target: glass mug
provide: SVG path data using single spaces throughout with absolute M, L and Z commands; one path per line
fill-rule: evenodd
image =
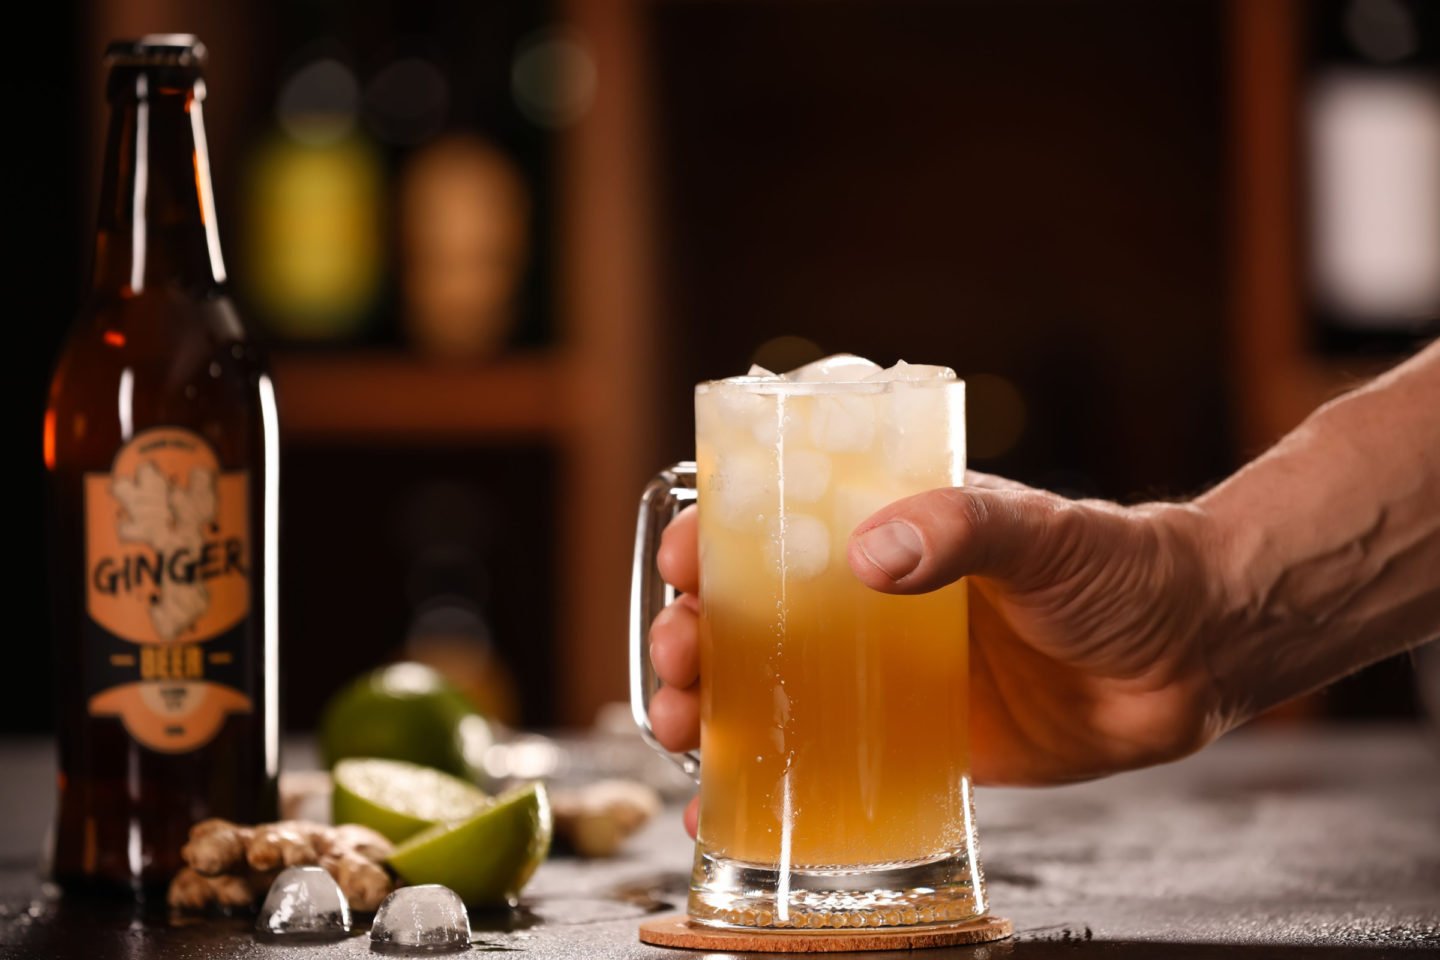
M 924 490 L 962 484 L 965 468 L 964 383 L 951 379 L 827 382 L 742 378 L 699 384 L 695 393 L 697 460 L 662 471 L 647 487 L 640 506 L 631 598 L 631 709 L 647 740 L 659 750 L 648 723 L 648 700 L 658 686 L 648 655 L 648 624 L 676 593 L 658 577 L 654 558 L 664 524 L 685 504 L 699 500 L 701 751 L 673 758 L 700 783 L 700 818 L 688 907 L 692 920 L 716 926 L 811 929 L 955 923 L 983 916 L 987 909 L 974 825 L 968 750 L 968 626 L 965 583 L 917 596 L 884 595 L 863 586 L 845 559 L 849 534 L 883 505 Z

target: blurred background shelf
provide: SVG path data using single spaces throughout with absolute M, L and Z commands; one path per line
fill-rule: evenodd
M 450 365 L 428 361 L 399 351 L 376 351 L 333 353 L 279 352 L 271 361 L 283 412 L 287 440 L 304 442 L 418 444 L 549 440 L 562 434 L 566 419 L 557 358 L 547 353 L 523 354 L 477 365 Z
M 51 360 L 84 285 L 105 119 L 100 52 L 111 37 L 194 30 L 211 44 L 205 109 L 221 235 L 243 311 L 277 346 L 273 359 L 285 448 L 282 626 L 287 725 L 304 730 L 348 675 L 404 655 L 433 623 L 436 599 L 463 599 L 516 679 L 525 725 L 584 725 L 626 692 L 625 639 L 635 497 L 655 468 L 693 453 L 692 383 L 762 363 L 783 368 L 832 350 L 952 363 L 968 381 L 969 452 L 975 467 L 1073 495 L 1127 499 L 1185 496 L 1212 484 L 1296 425 L 1316 405 L 1404 355 L 1416 339 L 1342 327 L 1316 296 L 1312 119 L 1320 81 L 1363 81 L 1362 94 L 1421 67 L 1435 90 L 1438 5 L 1424 0 L 1022 0 L 681 3 L 640 0 L 190 4 L 177 0 L 64 0 L 32 9 L 58 43 L 25 51 L 18 77 L 46 76 L 51 96 L 16 95 L 30 150 L 11 151 L 12 181 L 43 186 L 16 194 L 30 256 L 12 313 L 46 319 L 23 370 L 23 434 L 35 448 L 29 501 L 43 496 L 36 437 Z M 1411 714 L 1409 665 L 1397 659 L 1299 708 L 1336 717 Z M 0 730 L 42 730 L 53 714 L 46 683 L 0 704 Z M 48 646 L 20 644 L 12 673 L 45 676 Z M 1432 230 L 1428 205 L 1399 225 Z M 1437 110 L 1396 130 L 1435 130 Z M 43 565 L 19 592 L 43 594 Z M 20 540 L 43 539 L 38 510 Z

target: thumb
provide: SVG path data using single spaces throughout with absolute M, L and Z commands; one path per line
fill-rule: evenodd
M 890 504 L 859 525 L 848 543 L 848 560 L 853 572 L 864 584 L 880 592 L 906 594 L 929 592 L 970 574 L 1007 581 L 1022 589 L 1054 573 L 1057 558 L 1073 556 L 1077 530 L 1073 521 L 1085 511 L 1081 505 L 1050 493 L 1025 488 L 1013 489 L 944 488 L 918 494 Z

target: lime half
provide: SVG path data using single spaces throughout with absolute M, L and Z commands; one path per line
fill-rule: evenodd
M 466 819 L 487 806 L 491 799 L 476 786 L 438 770 L 401 761 L 372 758 L 341 760 L 333 769 L 332 817 L 335 824 L 356 823 L 372 828 L 397 844 L 435 824 Z
M 468 904 L 478 906 L 511 905 L 549 851 L 553 827 L 548 796 L 543 784 L 537 782 L 510 791 L 485 809 L 461 822 L 434 826 L 401 843 L 386 860 L 405 881 L 412 884 L 441 884 L 455 891 Z

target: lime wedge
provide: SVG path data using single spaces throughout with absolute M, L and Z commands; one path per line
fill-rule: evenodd
M 335 824 L 356 823 L 372 828 L 396 844 L 437 823 L 458 821 L 470 817 L 490 803 L 489 797 L 474 785 L 438 770 L 401 761 L 371 758 L 341 760 L 333 769 L 332 817 Z
M 455 891 L 468 904 L 476 906 L 511 905 L 549 851 L 553 827 L 549 799 L 543 784 L 538 782 L 518 788 L 501 796 L 489 807 L 461 822 L 437 825 L 410 838 L 395 849 L 386 861 L 406 882 L 413 884 L 441 884 Z

